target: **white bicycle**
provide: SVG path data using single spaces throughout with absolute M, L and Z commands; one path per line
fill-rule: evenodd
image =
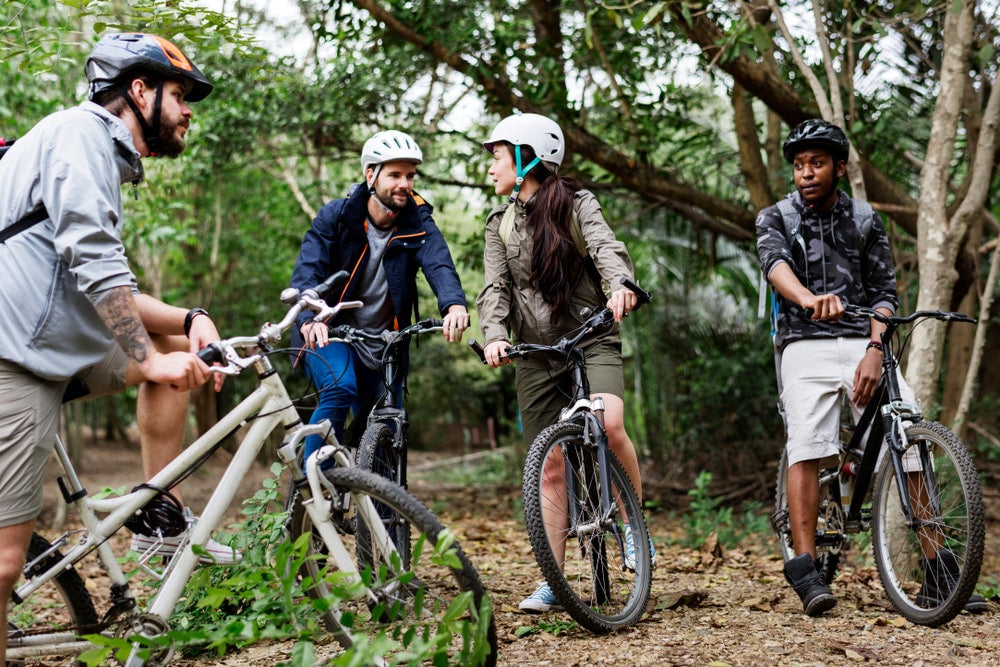
M 346 649 L 361 637 L 384 634 L 402 644 L 412 637 L 436 639 L 430 659 L 433 663 L 495 665 L 497 640 L 489 599 L 476 571 L 451 534 L 429 510 L 400 486 L 353 465 L 352 454 L 338 443 L 329 422 L 303 425 L 281 378 L 268 359 L 274 346 L 303 310 L 311 310 L 320 321 L 360 302 L 327 305 L 321 295 L 348 278 L 342 271 L 310 291 L 284 290 L 280 299 L 291 306 L 278 324 L 265 324 L 257 335 L 231 338 L 209 346 L 198 354 L 217 372 L 236 375 L 253 368 L 260 386 L 152 479 L 121 496 L 107 497 L 85 491 L 60 441 L 55 450 L 63 472 L 58 482 L 65 502 L 76 508 L 82 526 L 51 541 L 33 534 L 23 581 L 16 589 L 8 606 L 7 665 L 57 664 L 47 657 L 64 656 L 70 661 L 94 645 L 83 637 L 98 634 L 132 641 L 127 667 L 167 665 L 175 651 L 166 639 L 169 620 L 199 560 L 205 546 L 272 431 L 280 428 L 285 436 L 276 453 L 291 473 L 297 499 L 292 514 L 309 519 L 293 522 L 288 539 L 295 540 L 305 529 L 312 533 L 303 584 L 311 596 L 328 599 L 334 587 L 356 591 L 358 597 L 323 606 L 323 623 Z M 108 539 L 124 527 L 149 535 L 176 536 L 186 528 L 181 506 L 168 491 L 204 463 L 229 435 L 246 423 L 250 427 L 184 544 L 164 566 L 161 585 L 144 609 L 140 608 Z M 111 581 L 108 608 L 99 614 L 88 590 L 74 566 L 93 552 Z M 389 506 L 411 525 L 410 559 L 402 559 L 375 506 Z M 352 529 L 359 523 L 365 525 L 372 543 L 359 567 Z M 305 436 L 321 434 L 328 443 L 302 463 L 301 452 Z

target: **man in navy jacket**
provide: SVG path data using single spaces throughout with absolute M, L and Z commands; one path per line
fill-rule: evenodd
M 330 201 L 320 211 L 303 240 L 290 286 L 303 290 L 317 285 L 337 271 L 346 271 L 351 278 L 338 294 L 328 295 L 327 301 L 359 300 L 365 305 L 361 308 L 341 311 L 333 322 L 311 323 L 311 313 L 302 313 L 294 331 L 293 343 L 308 350 L 298 360 L 321 395 L 311 423 L 330 418 L 340 440 L 349 410 L 356 416 L 382 392 L 382 378 L 378 371 L 382 350 L 373 344 L 329 342 L 329 326 L 346 324 L 372 332 L 401 329 L 409 325 L 418 301 L 416 274 L 420 268 L 436 296 L 447 342 L 459 342 L 469 322 L 465 296 L 447 244 L 433 220 L 431 205 L 412 192 L 417 167 L 422 161 L 422 152 L 409 135 L 393 130 L 377 133 L 364 145 L 361 162 L 366 184 L 354 187 L 347 198 Z M 320 437 L 311 435 L 306 444 L 306 457 L 322 445 Z

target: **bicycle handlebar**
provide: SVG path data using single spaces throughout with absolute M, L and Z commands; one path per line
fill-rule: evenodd
M 265 323 L 257 336 L 245 336 L 226 339 L 210 344 L 197 352 L 197 356 L 207 364 L 219 363 L 226 365 L 221 367 L 213 367 L 213 371 L 228 374 L 236 374 L 248 367 L 257 360 L 258 356 L 240 357 L 235 350 L 240 349 L 266 347 L 280 340 L 282 333 L 292 326 L 303 309 L 314 311 L 313 321 L 325 320 L 346 309 L 358 308 L 364 305 L 359 301 L 344 301 L 330 307 L 322 297 L 332 289 L 344 284 L 349 278 L 347 271 L 339 271 L 320 284 L 301 292 L 295 288 L 287 288 L 280 295 L 281 302 L 292 305 L 278 323 Z
M 573 351 L 584 337 L 598 329 L 609 329 L 614 323 L 613 312 L 606 307 L 589 315 L 585 321 L 575 330 L 552 345 L 546 345 L 530 343 L 521 343 L 508 347 L 504 355 L 508 358 L 515 358 L 537 353 L 557 353 L 567 356 Z M 627 277 L 622 277 L 618 282 L 634 293 L 638 299 L 633 311 L 637 310 L 642 306 L 651 302 L 652 298 L 650 293 L 642 288 L 634 281 Z M 487 363 L 482 345 L 472 338 L 468 344 L 473 351 L 479 356 L 483 363 Z
M 977 319 L 960 312 L 946 311 L 916 311 L 905 317 L 897 316 L 887 316 L 870 307 L 858 306 L 851 304 L 844 304 L 845 313 L 857 317 L 869 317 L 894 328 L 903 325 L 908 324 L 920 319 L 936 319 L 942 321 L 949 321 L 971 323 L 976 323 Z
M 393 330 L 389 329 L 378 332 L 372 332 L 346 325 L 340 325 L 330 328 L 330 333 L 341 342 L 351 343 L 357 340 L 365 340 L 381 342 L 391 345 L 396 344 L 407 337 L 442 330 L 444 325 L 442 320 L 431 318 L 427 318 L 399 330 Z

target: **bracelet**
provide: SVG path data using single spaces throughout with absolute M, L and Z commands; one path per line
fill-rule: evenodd
M 200 315 L 209 316 L 209 313 L 205 309 L 198 307 L 199 308 L 194 308 L 188 311 L 185 317 L 183 327 L 184 335 L 189 338 L 190 335 L 190 330 L 194 319 Z
M 866 347 L 866 351 L 869 349 L 876 349 L 879 351 L 884 353 L 883 346 L 881 342 L 875 341 L 870 341 Z

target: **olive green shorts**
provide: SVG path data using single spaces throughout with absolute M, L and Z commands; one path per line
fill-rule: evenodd
M 0 360 L 0 527 L 15 525 L 35 519 L 41 511 L 44 476 L 47 462 L 53 450 L 62 403 L 68 396 L 67 385 L 74 398 L 90 398 L 123 390 L 125 386 L 127 360 L 119 345 L 115 345 L 106 358 L 93 367 L 84 370 L 73 380 L 50 381 L 39 377 L 14 364 Z
M 528 447 L 544 428 L 558 421 L 560 411 L 568 405 L 576 389 L 572 384 L 572 375 L 569 370 L 557 372 L 548 369 L 516 365 L 515 376 L 524 442 Z M 620 342 L 600 342 L 586 350 L 586 368 L 592 394 L 602 393 L 624 398 L 624 378 Z

